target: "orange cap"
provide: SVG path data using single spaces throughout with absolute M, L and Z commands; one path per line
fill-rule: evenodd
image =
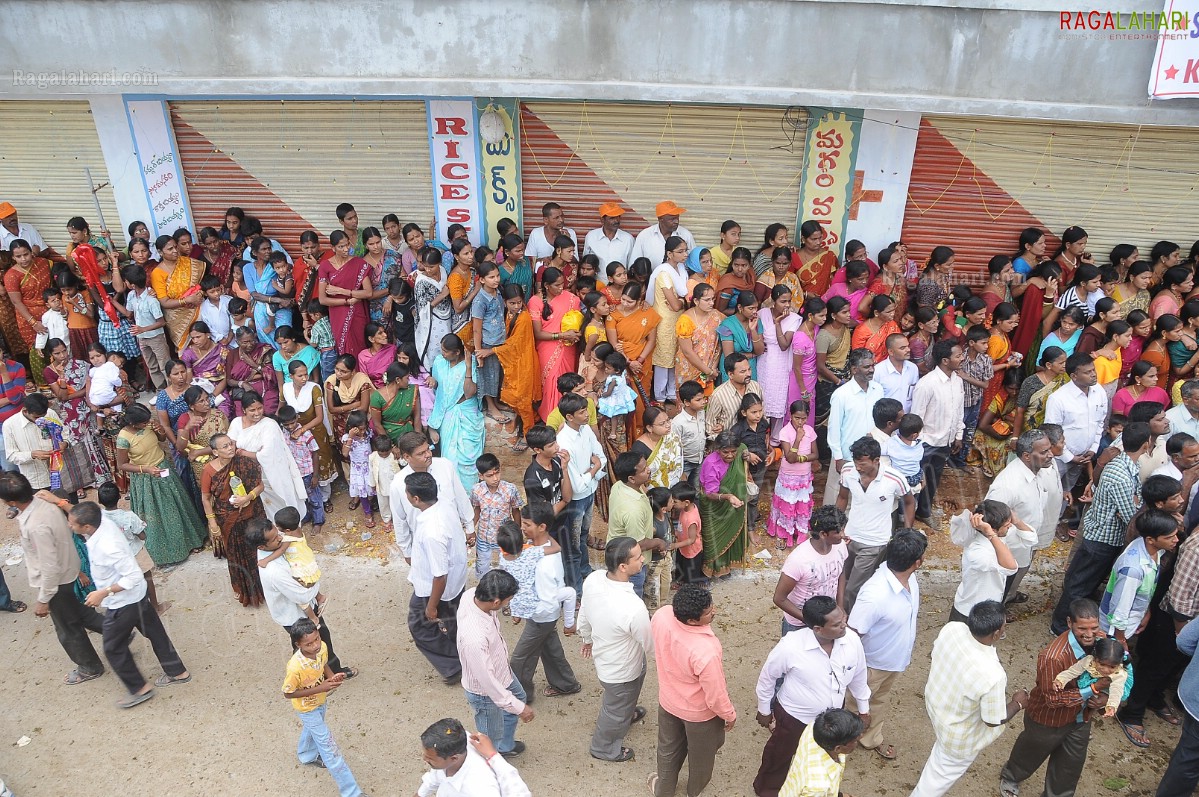
M 655 208 L 655 217 L 659 217 L 670 215 L 680 215 L 686 212 L 685 208 L 680 207 L 672 201 L 665 201 L 657 204 Z
M 10 202 L 2 202 L 0 205 L 0 218 L 6 218 L 17 213 L 16 209 Z
M 615 217 L 623 215 L 625 211 L 618 203 L 612 202 L 604 202 L 599 208 L 599 215 L 604 216 Z

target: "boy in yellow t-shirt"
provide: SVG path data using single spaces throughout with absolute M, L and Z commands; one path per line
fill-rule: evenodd
M 309 619 L 300 619 L 290 627 L 291 638 L 297 649 L 288 662 L 282 689 L 284 696 L 290 700 L 301 721 L 303 728 L 297 749 L 298 758 L 302 764 L 312 764 L 326 768 L 337 784 L 341 797 L 359 797 L 363 794 L 325 722 L 326 701 L 328 693 L 338 688 L 344 681 L 344 673 L 333 673 L 328 664 L 328 648 L 320 638 L 317 626 Z

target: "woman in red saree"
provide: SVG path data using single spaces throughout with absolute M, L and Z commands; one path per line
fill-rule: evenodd
M 825 247 L 825 231 L 818 221 L 807 220 L 800 227 L 800 246 L 794 251 L 792 259 L 792 269 L 798 277 L 806 296 L 821 297 L 829 290 L 832 275 L 838 268 L 838 258 Z
M 657 312 L 642 302 L 643 290 L 637 283 L 629 283 L 623 292 L 620 306 L 609 315 L 607 333 L 609 342 L 626 357 L 629 363 L 628 373 L 637 396 L 636 409 L 629 417 L 627 425 L 627 435 L 630 444 L 640 436 L 644 429 L 642 417 L 650 402 L 653 380 L 652 368 L 646 365 L 652 357 L 656 344 L 656 333 L 660 318 Z
M 904 275 L 906 265 L 898 249 L 886 248 L 879 253 L 878 260 L 880 271 L 878 275 L 868 286 L 858 308 L 864 318 L 874 298 L 881 295 L 889 296 L 895 303 L 895 319 L 902 318 L 907 308 L 908 300 L 907 284 Z
M 232 282 L 233 265 L 237 258 L 237 251 L 232 244 L 222 239 L 216 229 L 211 227 L 203 227 L 198 234 L 202 250 L 200 258 L 207 265 L 206 271 L 208 276 L 213 276 L 220 280 L 223 292 L 228 293 Z
M 35 257 L 31 246 L 21 238 L 12 242 L 10 253 L 14 264 L 4 273 L 3 281 L 5 291 L 14 308 L 19 338 L 8 343 L 15 353 L 21 354 L 20 346 L 22 342 L 30 358 L 30 374 L 36 384 L 42 384 L 43 353 L 34 346 L 37 335 L 47 331 L 40 321 L 47 308 L 42 293 L 51 287 L 51 263 L 47 259 Z
M 1020 317 L 1026 322 L 1017 327 L 1011 338 L 1011 348 L 1022 355 L 1026 361 L 1035 361 L 1043 335 L 1044 322 L 1056 317 L 1058 313 L 1055 306 L 1059 288 L 1061 273 L 1061 268 L 1051 261 L 1044 261 L 1033 269 L 1021 296 Z
M 566 313 L 580 310 L 580 300 L 575 294 L 565 291 L 565 278 L 561 271 L 551 266 L 542 271 L 541 294 L 533 296 L 528 305 L 533 327 L 541 369 L 542 401 L 539 412 L 543 420 L 556 408 L 560 397 L 556 382 L 562 374 L 575 372 L 577 367 L 577 352 L 575 345 L 581 336 L 579 331 L 562 331 L 562 320 Z
M 351 255 L 352 243 L 343 231 L 335 231 L 329 236 L 334 252 L 320 264 L 318 271 L 319 302 L 329 308 L 330 322 L 338 353 L 356 356 L 365 346 L 365 327 L 369 317 L 368 299 L 374 293 L 369 276 L 372 267 L 364 259 Z

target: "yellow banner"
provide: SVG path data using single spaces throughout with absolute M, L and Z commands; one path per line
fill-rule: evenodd
M 860 112 L 853 112 L 855 119 L 842 112 L 828 111 L 816 116 L 818 109 L 812 109 L 812 121 L 807 132 L 805 152 L 804 179 L 801 190 L 798 225 L 809 220 L 816 220 L 826 229 L 825 245 L 835 253 L 844 237 L 849 214 L 854 178 L 857 145 L 860 133 Z

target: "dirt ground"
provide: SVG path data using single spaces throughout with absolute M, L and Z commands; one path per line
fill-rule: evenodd
M 61 682 L 70 666 L 47 619 L 0 613 L 0 641 L 10 678 L 0 715 L 0 776 L 19 797 L 96 793 L 135 793 L 179 795 L 280 793 L 333 794 L 334 786 L 324 770 L 298 765 L 294 752 L 300 726 L 279 690 L 289 642 L 264 608 L 244 609 L 233 600 L 224 563 L 202 553 L 156 576 L 160 598 L 174 602 L 164 621 L 194 679 L 190 684 L 160 689 L 156 698 L 126 713 L 112 705 L 123 693 L 113 674 L 72 688 Z M 362 673 L 331 696 L 328 721 L 359 782 L 369 795 L 413 794 L 423 771 L 418 733 L 440 717 L 455 716 L 473 725 L 461 687 L 445 687 L 412 643 L 406 627 L 407 569 L 379 527 L 365 543 L 360 512 L 349 530 L 344 493 L 334 497 L 339 510 L 313 549 L 341 548 L 321 556 L 325 590 L 331 597 L 327 615 L 338 654 Z M 602 692 L 591 663 L 581 658 L 577 639 L 567 641 L 567 653 L 585 690 L 569 698 L 535 700 L 537 717 L 517 731 L 529 750 L 515 762 L 535 795 L 577 793 L 581 785 L 595 795 L 646 794 L 646 775 L 654 769 L 656 673 L 651 662 L 641 701 L 651 712 L 627 737 L 637 759 L 625 765 L 595 761 L 586 748 Z M 748 795 L 768 732 L 754 723 L 754 686 L 761 663 L 777 639 L 779 614 L 769 600 L 781 559 L 776 555 L 713 587 L 719 613 L 713 627 L 724 645 L 726 671 L 739 719 L 720 754 L 709 795 Z M 857 797 L 908 795 L 934 740 L 921 698 L 933 638 L 948 616 L 960 555 L 940 530 L 920 578 L 924 597 L 914 661 L 892 694 L 888 738 L 898 748 L 899 759 L 890 763 L 865 750 L 850 756 L 843 788 Z M 1177 730 L 1150 715 L 1146 726 L 1154 744 L 1144 751 L 1132 747 L 1114 722 L 1097 722 L 1079 795 L 1152 795 L 1178 736 Z M 1032 688 L 1036 652 L 1049 641 L 1047 615 L 1067 549 L 1057 542 L 1024 582 L 1031 599 L 998 648 L 1012 688 Z M 953 794 L 997 794 L 998 773 L 1020 728 L 1019 720 L 976 760 Z M 946 482 L 944 497 L 963 504 L 977 499 L 982 488 L 977 477 L 953 475 Z M 4 567 L 4 576 L 16 599 L 32 602 L 23 564 Z M 146 677 L 160 673 L 148 643 L 139 636 L 133 647 Z M 7 560 L 17 548 L 15 523 L 0 520 L 0 551 Z M 526 455 L 506 455 L 506 477 L 519 483 Z M 1039 794 L 1043 770 L 1025 785 L 1025 794 Z M 505 623 L 510 647 L 521 630 Z

